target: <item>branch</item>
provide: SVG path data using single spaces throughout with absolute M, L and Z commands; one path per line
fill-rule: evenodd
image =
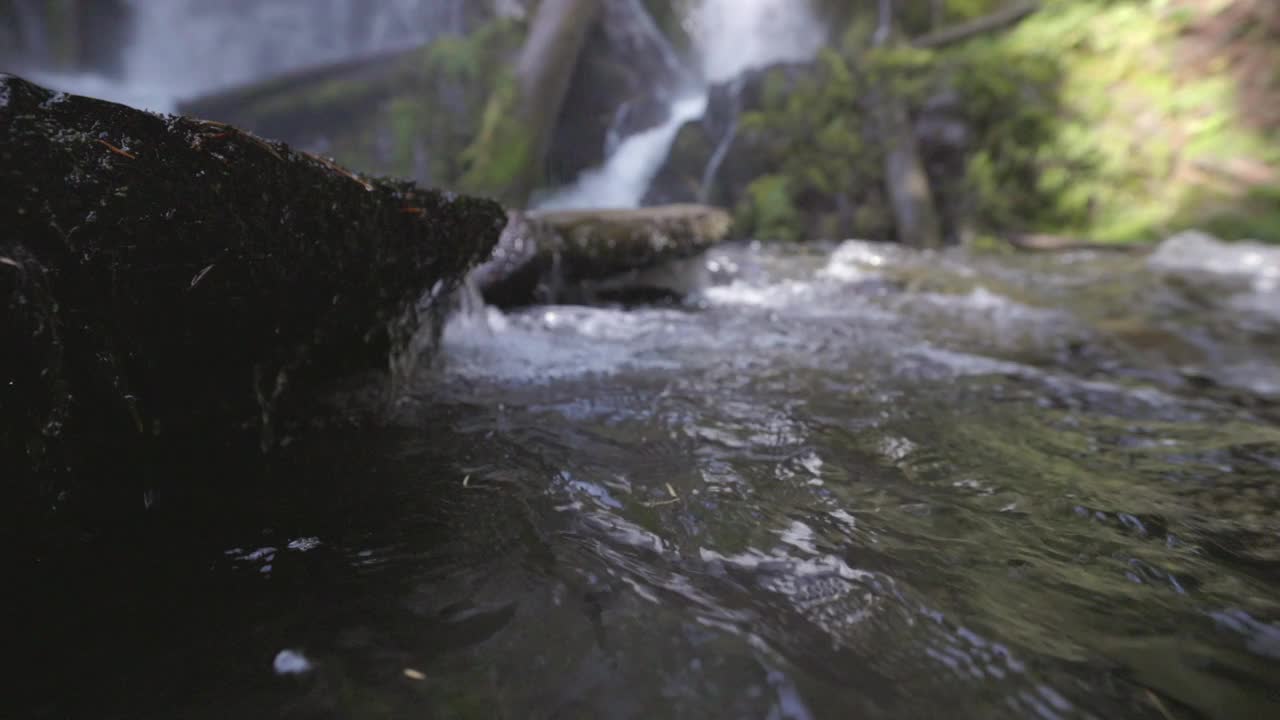
M 1039 0 L 1025 0 L 1025 1 L 982 17 L 925 34 L 911 41 L 912 46 L 923 49 L 943 47 L 963 41 L 977 35 L 1002 29 L 1017 23 L 1040 8 Z
M 1129 244 L 1091 242 L 1070 237 L 1045 234 L 1013 234 L 1005 237 L 1010 245 L 1019 250 L 1033 252 L 1052 252 L 1095 251 L 1129 253 L 1139 253 L 1150 249 L 1150 245 L 1137 243 Z

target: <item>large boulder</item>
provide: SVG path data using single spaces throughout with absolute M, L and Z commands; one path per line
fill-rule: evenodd
M 505 308 L 538 302 L 551 303 L 641 299 L 681 294 L 682 288 L 673 285 L 666 276 L 649 272 L 675 261 L 693 258 L 726 238 L 732 218 L 723 209 L 696 205 L 676 205 L 627 210 L 539 211 L 514 214 L 491 259 L 473 272 L 472 280 L 489 303 Z
M 178 452 L 194 465 L 229 448 L 271 447 L 314 395 L 351 374 L 394 367 L 406 375 L 422 345 L 421 325 L 438 331 L 435 300 L 449 293 L 471 266 L 488 256 L 506 220 L 497 204 L 356 175 L 328 161 L 217 123 L 154 115 L 111 103 L 51 92 L 13 76 L 0 75 L 0 398 L 0 467 L 4 467 L 4 506 L 16 515 L 31 507 L 48 508 L 68 498 L 97 507 L 142 509 L 145 490 L 158 473 L 184 475 L 155 458 Z

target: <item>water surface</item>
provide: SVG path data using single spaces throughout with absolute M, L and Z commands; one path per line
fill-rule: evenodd
M 689 303 L 653 308 L 553 307 L 459 319 L 450 327 L 440 360 L 386 429 L 335 426 L 302 438 L 269 467 L 245 480 L 257 497 L 241 519 L 121 539 L 54 570 L 33 569 L 17 615 L 26 672 L 15 694 L 21 717 L 601 717 L 634 718 L 1022 717 L 1253 718 L 1280 714 L 1280 311 L 1263 276 L 1150 268 L 1142 257 L 1093 255 L 972 259 L 849 242 L 836 247 L 730 247 L 708 257 L 708 284 Z

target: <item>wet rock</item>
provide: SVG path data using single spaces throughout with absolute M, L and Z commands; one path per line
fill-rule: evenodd
M 1158 246 L 1148 259 L 1148 266 L 1154 270 L 1170 274 L 1213 275 L 1245 281 L 1259 291 L 1269 291 L 1280 287 L 1280 247 L 1270 246 L 1255 242 L 1226 243 L 1202 232 L 1192 230 L 1170 237 Z
M 553 137 L 547 164 L 547 183 L 553 186 L 570 183 L 583 171 L 603 164 L 609 150 L 623 138 L 659 125 L 665 121 L 670 101 L 694 80 L 691 73 L 647 8 L 638 0 L 604 0 L 601 19 L 592 30 L 574 72 L 567 97 Z
M 678 294 L 683 282 L 656 269 L 673 262 L 694 257 L 726 238 L 731 222 L 729 214 L 718 208 L 695 205 L 676 205 L 628 210 L 515 212 L 491 260 L 474 271 L 472 278 L 487 302 L 505 308 L 533 303 L 582 302 Z
M 776 91 L 787 92 L 802 78 L 813 73 L 810 63 L 781 63 L 769 67 L 752 70 L 733 80 L 714 85 L 709 91 L 707 109 L 703 117 L 682 127 L 667 159 L 659 171 L 644 200 L 645 204 L 699 202 L 734 208 L 746 195 L 748 186 L 759 177 L 774 170 L 768 166 L 763 143 L 769 140 L 741 130 L 740 122 L 744 114 L 763 110 L 768 85 L 772 84 Z
M 353 373 L 387 369 L 393 357 L 406 372 L 421 346 L 420 323 L 437 321 L 432 301 L 451 289 L 494 246 L 506 216 L 497 204 L 356 175 L 330 162 L 216 123 L 150 114 L 111 103 L 51 92 L 13 76 L 0 75 L 0 292 L 0 466 L 6 469 L 6 508 L 51 507 L 57 498 L 79 498 L 97 510 L 151 505 L 146 475 L 186 472 L 155 461 L 161 454 L 179 452 L 188 464 L 231 447 L 273 447 L 278 429 L 320 389 Z

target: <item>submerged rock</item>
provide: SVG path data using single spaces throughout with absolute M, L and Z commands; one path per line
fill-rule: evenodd
M 81 498 L 96 509 L 150 505 L 146 474 L 184 472 L 155 463 L 156 453 L 178 453 L 190 464 L 230 446 L 274 445 L 276 429 L 316 391 L 351 373 L 387 368 L 393 356 L 407 369 L 420 346 L 419 323 L 437 320 L 431 301 L 449 291 L 494 246 L 506 216 L 495 203 L 358 176 L 330 162 L 216 123 L 150 114 L 116 104 L 48 91 L 14 76 L 0 75 L 0 295 L 3 311 L 0 332 L 0 463 L 6 477 L 6 506 L 17 514 L 33 503 L 46 509 L 58 497 Z
M 491 260 L 476 270 L 472 277 L 487 302 L 504 308 L 538 302 L 577 302 L 642 296 L 680 294 L 677 285 L 662 275 L 649 272 L 668 263 L 693 257 L 725 239 L 731 224 L 730 215 L 722 209 L 698 205 L 675 205 L 627 210 L 537 211 L 513 215 Z

